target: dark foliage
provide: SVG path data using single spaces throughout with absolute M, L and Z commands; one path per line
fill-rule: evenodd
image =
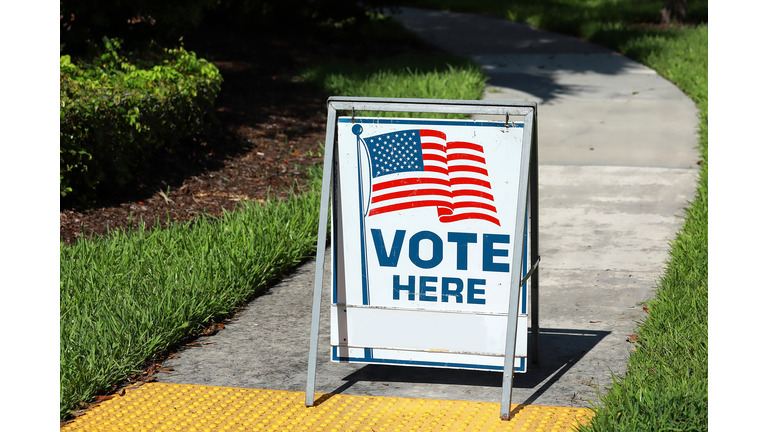
M 214 27 L 264 33 L 289 29 L 294 33 L 305 34 L 316 32 L 331 31 L 363 25 L 368 21 L 371 12 L 381 12 L 386 7 L 395 7 L 402 0 L 190 0 L 168 0 L 160 2 L 149 0 L 116 0 L 108 2 L 93 0 L 61 0 L 60 5 L 60 39 L 63 46 L 63 53 L 76 57 L 93 55 L 93 49 L 98 50 L 102 37 L 123 39 L 128 50 L 140 48 L 149 41 L 155 41 L 164 46 L 173 46 L 181 37 L 190 35 L 204 20 Z
M 64 46 L 63 53 L 76 57 L 92 57 L 101 47 L 101 41 L 103 37 L 125 40 L 125 48 L 132 50 L 153 40 L 165 45 L 175 44 L 184 33 L 200 24 L 205 14 L 216 6 L 217 0 L 166 0 L 159 2 L 148 0 L 114 0 L 107 2 L 95 0 L 61 0 L 60 5 L 60 42 Z

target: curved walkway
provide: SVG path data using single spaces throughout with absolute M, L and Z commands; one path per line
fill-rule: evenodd
M 541 364 L 515 376 L 512 403 L 584 407 L 610 382 L 611 373 L 623 373 L 631 346 L 626 340 L 644 314 L 640 302 L 650 299 L 667 257 L 668 244 L 680 226 L 683 206 L 693 197 L 696 174 L 696 107 L 681 91 L 653 71 L 622 56 L 586 42 L 499 19 L 405 8 L 397 17 L 407 27 L 435 45 L 475 59 L 491 77 L 485 99 L 539 102 L 541 226 Z M 191 346 L 163 365 L 174 370 L 159 375 L 159 382 L 299 391 L 305 388 L 314 262 L 309 263 L 251 304 L 218 334 L 199 340 L 210 343 Z M 327 351 L 321 350 L 316 391 L 323 393 L 500 402 L 501 373 L 329 363 Z M 328 347 L 329 297 L 324 297 L 320 347 Z

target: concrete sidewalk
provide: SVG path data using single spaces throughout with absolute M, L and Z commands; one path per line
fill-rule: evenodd
M 680 226 L 683 207 L 694 195 L 696 173 L 696 107 L 681 91 L 653 71 L 622 56 L 586 42 L 499 19 L 404 8 L 396 19 L 430 43 L 476 60 L 491 77 L 484 99 L 539 102 L 541 279 L 541 364 L 515 376 L 512 403 L 583 407 L 611 382 L 611 374 L 624 372 L 631 345 L 626 338 L 644 315 L 639 303 L 650 299 L 667 257 L 668 244 Z M 159 382 L 299 391 L 305 390 L 314 260 L 249 305 L 239 316 L 216 335 L 200 339 L 213 344 L 189 347 L 163 365 L 175 370 L 158 376 Z M 371 365 L 333 364 L 328 361 L 330 297 L 327 289 L 323 298 L 317 392 L 357 395 L 392 396 L 500 402 L 502 373 Z

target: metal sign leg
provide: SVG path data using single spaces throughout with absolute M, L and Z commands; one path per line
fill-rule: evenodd
M 539 183 L 538 160 L 538 145 L 537 116 L 535 115 L 533 121 L 533 130 L 531 148 L 530 198 L 531 204 L 530 208 L 531 214 L 531 257 L 536 260 L 540 260 L 539 249 Z M 532 363 L 538 365 L 539 363 L 539 267 L 537 266 L 533 271 L 531 278 L 531 307 L 530 311 L 531 321 L 531 349 L 529 353 L 529 358 Z M 533 112 L 536 113 L 536 107 Z
M 522 275 L 522 257 L 525 225 L 524 221 L 527 216 L 528 193 L 530 182 L 530 175 L 531 151 L 524 151 L 522 160 L 518 192 L 518 204 L 516 214 L 516 221 L 513 252 L 513 261 L 511 267 L 510 298 L 509 303 L 505 355 L 503 374 L 502 392 L 500 418 L 505 421 L 510 420 L 511 397 L 513 385 L 515 350 L 516 346 L 517 326 L 520 295 L 520 283 Z M 529 150 L 532 148 L 532 131 L 535 115 L 533 111 L 525 115 L 525 126 L 523 138 L 524 148 L 527 142 Z
M 323 271 L 328 220 L 329 200 L 333 162 L 336 126 L 336 110 L 329 105 L 327 121 L 327 128 L 321 198 L 318 233 L 315 277 L 311 323 L 310 346 L 308 364 L 307 386 L 305 398 L 305 406 L 314 406 L 314 399 L 319 331 L 322 291 Z

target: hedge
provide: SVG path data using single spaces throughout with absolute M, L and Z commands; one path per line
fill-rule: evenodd
M 140 58 L 153 60 L 128 60 L 119 53 L 120 41 L 104 38 L 105 50 L 89 64 L 81 61 L 74 63 L 68 55 L 60 56 L 60 191 L 62 196 L 70 194 L 82 201 L 95 193 L 98 186 L 123 186 L 131 180 L 141 164 L 160 148 L 175 145 L 179 138 L 201 129 L 205 115 L 212 106 L 223 80 L 215 66 L 184 49 L 159 49 Z

